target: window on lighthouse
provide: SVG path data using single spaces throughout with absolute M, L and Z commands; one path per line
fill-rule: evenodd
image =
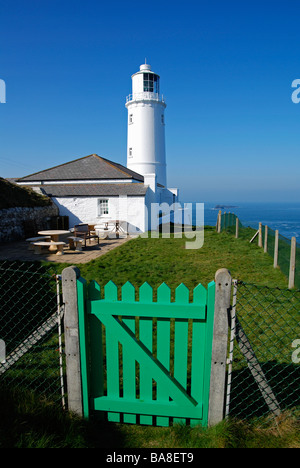
M 159 76 L 154 74 L 146 73 L 144 73 L 144 92 L 150 92 L 159 93 Z

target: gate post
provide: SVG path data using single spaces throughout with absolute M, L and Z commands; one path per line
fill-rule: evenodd
M 78 312 L 77 289 L 77 280 L 80 276 L 80 270 L 74 266 L 66 267 L 62 272 L 62 283 L 63 301 L 65 306 L 64 311 L 64 325 L 65 343 L 66 365 L 67 390 L 68 396 L 68 407 L 69 411 L 73 412 L 80 416 L 84 415 L 83 414 L 81 379 L 80 353 L 79 342 Z
M 224 417 L 225 401 L 225 391 L 226 369 L 228 338 L 228 313 L 231 303 L 231 288 L 232 280 L 230 272 L 224 268 L 217 271 L 215 277 L 215 307 L 211 366 L 210 389 L 208 420 L 208 425 L 212 426 L 222 421 Z

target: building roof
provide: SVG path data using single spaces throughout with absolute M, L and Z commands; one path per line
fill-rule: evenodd
M 55 181 L 72 180 L 97 180 L 120 179 L 132 179 L 143 182 L 145 177 L 121 165 L 94 154 L 86 156 L 33 174 L 18 179 L 17 182 Z
M 51 197 L 76 197 L 121 196 L 145 196 L 148 187 L 141 183 L 104 183 L 94 184 L 90 183 L 86 184 L 59 184 L 43 185 L 39 187 L 42 193 Z

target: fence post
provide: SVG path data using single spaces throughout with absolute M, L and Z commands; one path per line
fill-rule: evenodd
M 223 420 L 225 411 L 225 392 L 226 370 L 228 335 L 228 313 L 230 309 L 231 301 L 231 287 L 232 281 L 230 272 L 226 269 L 221 269 L 216 272 L 215 279 L 216 288 L 215 295 L 215 304 L 214 325 L 212 350 L 211 369 L 210 386 L 209 407 L 208 422 L 209 426 L 213 426 Z
M 221 231 L 221 211 L 220 209 L 218 213 L 217 224 L 217 232 L 220 233 Z
M 236 217 L 236 227 L 235 238 L 238 238 L 239 236 L 239 219 L 240 218 Z
M 258 245 L 260 247 L 262 247 L 262 224 L 263 223 L 259 222 L 259 230 Z
M 264 245 L 264 252 L 267 253 L 268 251 L 268 227 L 266 224 L 265 229 Z
M 279 232 L 277 229 L 275 232 L 275 236 L 274 253 L 274 268 L 277 268 L 278 266 L 278 250 L 279 236 Z
M 289 289 L 293 288 L 295 285 L 295 273 L 296 253 L 296 237 L 292 237 L 291 242 L 290 264 L 289 277 Z
M 82 417 L 83 413 L 81 378 L 80 353 L 79 342 L 78 317 L 77 286 L 77 280 L 80 276 L 80 272 L 78 268 L 74 266 L 66 267 L 62 272 L 62 283 L 63 301 L 65 305 L 64 314 L 65 351 L 66 357 L 66 376 L 67 380 L 68 410 Z

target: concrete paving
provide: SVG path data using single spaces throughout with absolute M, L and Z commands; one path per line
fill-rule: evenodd
M 83 246 L 81 251 L 70 250 L 68 244 L 63 248 L 63 255 L 57 255 L 46 249 L 40 254 L 35 254 L 33 250 L 29 250 L 29 243 L 25 241 L 20 241 L 2 244 L 0 246 L 0 261 L 4 260 L 17 261 L 15 260 L 24 261 L 45 261 L 59 263 L 66 263 L 75 264 L 86 263 L 101 256 L 130 240 L 130 235 L 125 238 L 116 238 L 101 240 L 99 244 L 92 238 L 90 244 L 88 239 L 86 248 Z

